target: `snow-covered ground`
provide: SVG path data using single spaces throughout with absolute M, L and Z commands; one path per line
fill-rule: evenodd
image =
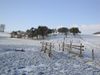
M 4 32 L 0 32 L 0 38 L 10 37 L 10 33 Z
M 100 34 L 95 34 L 95 36 L 100 36 Z
M 32 40 L 22 39 L 10 38 L 6 36 L 4 39 L 4 37 L 0 38 L 0 75 L 100 75 L 100 42 L 100 38 L 99 36 L 85 35 L 80 36 L 76 37 L 68 36 L 69 37 L 65 39 L 65 42 L 70 43 L 68 42 L 73 41 L 73 43 L 78 44 L 82 43 L 85 47 L 84 49 L 85 49 L 84 53 L 82 58 L 79 57 L 73 54 L 69 54 L 66 49 L 63 53 L 62 50 L 59 50 L 58 45 L 59 43 L 60 45 L 63 41 L 63 37 L 65 36 L 59 35 L 58 36 L 54 36 L 50 37 L 45 40 Z M 52 56 L 50 59 L 47 54 L 40 51 L 41 50 L 41 46 L 40 42 L 43 41 L 48 41 L 54 43 L 55 46 L 52 51 Z M 91 52 L 93 48 L 95 52 L 95 60 L 93 61 L 91 57 Z M 26 52 L 20 51 L 15 51 L 15 49 L 21 50 L 22 49 L 26 50 L 24 51 Z

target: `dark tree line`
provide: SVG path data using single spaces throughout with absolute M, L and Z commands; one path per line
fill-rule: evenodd
M 59 28 L 58 31 L 60 33 L 64 33 L 66 36 L 66 38 L 69 32 L 72 33 L 75 37 L 76 34 L 81 33 L 79 29 L 77 27 L 73 27 L 69 29 L 65 27 L 61 27 L 63 28 Z
M 26 31 L 27 34 L 29 38 L 37 37 L 38 40 L 38 36 L 42 36 L 43 40 L 44 39 L 46 35 L 47 37 L 49 33 L 50 34 L 54 32 L 54 30 L 52 29 L 47 28 L 49 27 L 44 26 L 40 26 L 36 29 L 37 28 L 32 28 Z
M 43 39 L 49 35 L 50 34 L 56 32 L 55 29 L 51 29 L 46 26 L 38 26 L 38 28 L 33 28 L 33 27 L 25 31 L 26 32 L 20 31 L 15 31 L 11 32 L 11 37 L 14 38 L 20 38 L 25 37 L 23 38 L 27 37 L 33 39 L 35 36 L 38 40 L 40 35 L 41 37 L 42 35 L 42 39 Z M 68 33 L 72 33 L 74 36 L 79 33 L 80 33 L 80 31 L 77 27 L 73 27 L 69 29 L 65 27 L 62 27 L 58 29 L 58 32 L 61 33 L 65 34 L 67 38 Z
M 38 39 L 39 36 L 42 36 L 43 40 L 46 36 L 48 36 L 48 34 L 50 34 L 54 32 L 54 29 L 49 29 L 48 27 L 45 26 L 39 26 L 38 28 L 34 28 L 32 27 L 32 28 L 30 28 L 30 29 L 26 30 L 26 32 L 23 33 L 23 35 L 22 35 L 22 32 L 20 31 L 20 34 L 18 34 L 19 33 L 19 31 L 13 31 L 13 32 L 11 32 L 11 36 L 13 38 L 13 37 L 16 37 L 16 38 L 26 37 L 27 36 L 28 38 L 33 38 L 33 37 L 36 37 Z M 22 36 L 20 36 L 21 34 Z M 19 35 L 20 37 L 18 37 Z M 16 37 L 17 36 L 17 37 Z

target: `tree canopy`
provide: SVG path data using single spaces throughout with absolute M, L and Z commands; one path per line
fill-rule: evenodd
M 66 38 L 69 30 L 69 29 L 65 27 L 61 27 L 63 28 L 59 28 L 58 31 L 60 33 L 64 33 L 66 36 Z
M 71 34 L 72 32 L 74 36 L 75 35 L 78 33 L 81 33 L 79 29 L 76 27 L 72 27 L 70 30 Z

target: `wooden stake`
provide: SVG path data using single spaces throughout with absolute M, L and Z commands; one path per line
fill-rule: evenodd
M 59 52 L 60 50 L 60 43 L 59 45 Z
M 50 48 L 48 54 L 49 57 L 51 57 L 51 52 L 52 44 L 50 42 Z
M 42 42 L 42 47 L 41 51 L 45 51 L 43 50 L 44 48 L 43 43 Z
M 54 48 L 54 42 L 52 47 Z
M 44 53 L 46 53 L 47 47 L 47 41 L 45 45 Z
M 82 57 L 82 42 L 80 45 L 80 52 L 79 57 Z
M 72 49 L 72 41 L 70 41 L 70 47 L 69 45 L 70 50 L 69 48 L 69 54 Z
M 92 58 L 94 61 L 94 49 L 92 49 Z
M 65 46 L 63 41 L 62 47 L 62 51 L 64 51 L 64 46 Z

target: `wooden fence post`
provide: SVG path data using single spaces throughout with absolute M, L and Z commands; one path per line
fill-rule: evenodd
M 82 42 L 80 45 L 80 52 L 79 57 L 82 57 Z
M 65 43 L 65 38 L 64 36 L 64 40 L 62 44 L 62 51 L 64 51 L 65 45 L 64 41 Z
M 47 47 L 47 43 L 46 41 L 45 46 L 44 53 L 46 53 Z
M 69 48 L 69 54 L 72 49 L 72 41 L 70 41 L 70 47 L 69 45 L 70 50 Z
M 60 50 L 60 43 L 59 45 L 59 52 Z
M 94 49 L 92 49 L 92 58 L 94 61 Z
M 52 47 L 54 48 L 54 42 Z
M 63 41 L 62 46 L 62 51 L 64 51 L 64 50 L 65 45 Z
M 50 48 L 48 54 L 49 57 L 51 57 L 51 52 L 52 44 L 50 42 Z
M 42 42 L 42 47 L 41 51 L 45 51 L 43 50 L 44 48 L 44 46 Z

